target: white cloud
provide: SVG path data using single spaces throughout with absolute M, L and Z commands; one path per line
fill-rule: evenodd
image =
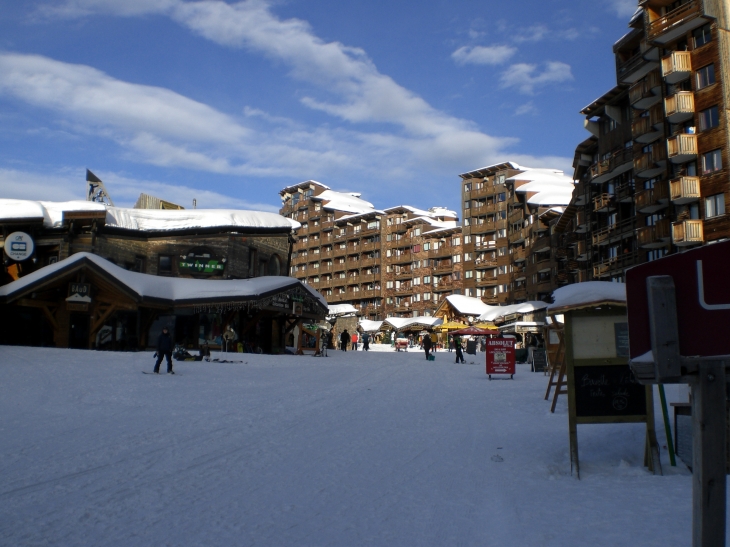
M 517 49 L 513 47 L 504 45 L 497 46 L 464 46 L 453 52 L 451 56 L 457 64 L 463 65 L 466 64 L 491 65 L 495 65 L 504 63 L 516 53 Z
M 551 62 L 547 62 L 544 71 L 536 74 L 537 66 L 533 64 L 519 63 L 511 66 L 501 75 L 500 80 L 501 87 L 506 88 L 516 87 L 522 94 L 534 94 L 535 88 L 544 85 L 572 80 L 571 67 L 565 63 L 555 61 Z
M 114 173 L 94 172 L 102 179 L 116 206 L 125 207 L 132 207 L 142 192 L 171 201 L 188 208 L 192 208 L 192 200 L 196 199 L 198 208 L 224 208 L 245 209 L 278 212 L 278 206 L 268 203 L 254 203 L 230 197 L 213 191 L 197 189 L 176 184 L 174 185 L 152 180 L 131 179 Z M 38 199 L 43 196 L 42 200 L 53 201 L 86 200 L 85 170 L 74 172 L 69 169 L 52 174 L 12 169 L 0 169 L 0 195 L 7 199 Z
M 617 16 L 622 17 L 631 17 L 638 8 L 638 4 L 636 0 L 610 0 L 609 4 L 610 8 Z
M 515 111 L 515 115 L 523 115 L 538 112 L 532 100 L 528 102 L 519 106 Z
M 516 43 L 529 42 L 537 42 L 549 35 L 549 31 L 548 27 L 542 24 L 534 25 L 529 27 L 518 29 L 516 34 L 513 39 Z
M 69 0 L 59 7 L 43 12 L 48 16 L 78 17 L 96 13 L 124 16 L 162 14 L 201 36 L 226 47 L 244 49 L 261 54 L 288 68 L 290 78 L 312 84 L 306 96 L 299 98 L 303 105 L 346 121 L 351 125 L 342 127 L 293 128 L 271 116 L 251 107 L 239 117 L 225 114 L 166 90 L 120 82 L 94 69 L 64 65 L 71 74 L 82 73 L 68 89 L 67 97 L 75 87 L 91 99 L 90 106 L 80 100 L 71 107 L 26 81 L 2 87 L 6 77 L 0 71 L 0 89 L 13 94 L 14 98 L 54 110 L 60 116 L 106 130 L 105 134 L 120 144 L 132 158 L 163 166 L 171 165 L 237 175 L 314 177 L 345 176 L 354 170 L 373 180 L 403 174 L 411 181 L 414 173 L 426 167 L 438 167 L 438 172 L 460 172 L 465 166 L 482 165 L 504 160 L 506 148 L 516 145 L 517 139 L 485 135 L 473 122 L 451 116 L 430 106 L 425 100 L 380 72 L 363 50 L 320 39 L 305 20 L 276 18 L 267 0 L 246 0 L 231 4 L 218 0 L 184 2 L 177 0 Z M 553 66 L 540 76 L 527 72 L 518 87 L 531 90 L 537 84 L 550 81 L 557 74 Z M 462 55 L 486 59 L 487 52 L 474 47 Z M 391 125 L 390 135 L 371 131 L 374 123 Z M 174 108 L 178 108 L 185 135 L 178 133 Z M 493 54 L 511 55 L 509 46 L 498 46 Z M 146 107 L 144 116 L 132 113 L 137 102 Z M 159 102 L 165 104 L 160 115 L 151 106 Z M 105 102 L 97 100 L 110 94 L 113 98 Z M 519 83 L 506 79 L 507 88 Z M 211 121 L 214 117 L 221 121 L 222 126 Z M 130 98 L 117 97 L 123 91 Z M 20 91 L 24 85 L 31 93 Z

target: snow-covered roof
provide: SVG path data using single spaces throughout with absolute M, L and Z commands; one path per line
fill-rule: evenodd
M 244 210 L 210 209 L 176 210 L 153 209 L 155 210 L 111 207 L 101 203 L 86 201 L 53 202 L 26 200 L 2 199 L 0 203 L 0 222 L 21 219 L 42 219 L 44 227 L 51 229 L 62 227 L 64 213 L 93 212 L 106 212 L 105 226 L 127 230 L 156 232 L 183 230 L 201 228 L 296 229 L 301 226 L 298 222 L 284 217 L 276 213 Z
M 301 226 L 298 222 L 275 213 L 255 211 L 218 209 L 164 210 L 128 209 L 112 207 L 107 207 L 107 213 L 106 226 L 123 229 L 155 232 L 162 231 L 170 231 L 195 228 L 231 228 L 235 227 L 246 228 L 281 229 L 297 229 Z
M 438 217 L 458 217 L 458 212 L 442 207 L 432 207 L 428 209 L 430 213 Z
M 524 168 L 524 171 L 509 178 L 508 181 L 529 181 L 515 188 L 515 192 L 522 193 L 536 193 L 526 201 L 531 205 L 568 205 L 572 197 L 572 193 L 574 188 L 574 181 L 569 177 L 565 176 L 561 170 L 554 169 L 532 168 Z
M 468 315 L 479 316 L 486 312 L 491 307 L 486 304 L 479 298 L 462 295 L 450 295 L 446 297 L 446 301 L 459 313 L 463 315 Z
M 197 302 L 247 300 L 262 297 L 288 289 L 300 287 L 307 291 L 326 308 L 327 304 L 323 296 L 313 289 L 294 278 L 281 276 L 268 276 L 239 280 L 217 280 L 164 277 L 128 271 L 96 255 L 89 253 L 77 253 L 59 262 L 42 268 L 6 285 L 0 287 L 0 299 L 11 297 L 75 267 L 84 262 L 91 263 L 126 287 L 139 301 L 146 298 L 177 304 L 192 304 Z
M 353 314 L 357 314 L 358 312 L 357 308 L 356 308 L 350 304 L 332 304 L 328 306 L 328 316 L 332 317 L 337 316 L 348 315 Z
M 318 195 L 310 197 L 311 199 L 318 200 L 325 202 L 323 206 L 326 209 L 339 211 L 357 214 L 370 212 L 374 211 L 374 207 L 372 203 L 366 201 L 349 193 L 339 192 L 327 189 Z
M 301 188 L 308 188 L 313 185 L 318 186 L 328 191 L 329 187 L 317 181 L 313 180 L 308 180 L 285 188 L 280 191 L 280 194 L 291 193 L 296 191 Z
M 626 305 L 626 287 L 624 283 L 620 283 L 604 281 L 589 281 L 581 283 L 572 284 L 556 289 L 553 293 L 554 302 L 548 306 L 548 312 L 552 314 L 558 312 L 566 311 L 565 310 L 596 306 L 606 303 L 612 303 L 622 305 Z
M 363 332 L 375 332 L 379 331 L 384 321 L 378 321 L 366 320 L 364 319 L 359 321 L 359 326 Z
M 397 318 L 393 317 L 385 319 L 384 323 L 389 325 L 396 330 L 401 330 L 413 325 L 418 325 L 426 327 L 432 327 L 443 323 L 443 319 L 430 316 L 419 316 L 421 317 L 409 318 Z
M 517 313 L 528 313 L 547 308 L 548 304 L 541 301 L 530 301 L 526 302 L 504 306 L 489 306 L 488 310 L 479 316 L 479 321 L 492 321 L 510 314 Z

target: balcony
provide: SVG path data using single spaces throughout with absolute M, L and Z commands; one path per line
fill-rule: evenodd
M 491 276 L 489 277 L 484 277 L 476 279 L 476 287 L 492 287 L 498 285 L 499 281 L 497 276 Z
M 632 121 L 632 137 L 635 142 L 646 144 L 652 143 L 664 135 L 663 126 L 659 124 L 659 129 L 654 125 L 650 116 L 643 116 L 645 117 L 634 118 Z
M 685 34 L 693 29 L 702 25 L 709 20 L 702 16 L 703 7 L 701 0 L 695 0 L 684 4 L 670 11 L 663 16 L 651 20 L 647 28 L 647 37 L 649 41 L 665 44 L 670 42 Z M 669 3 L 667 2 L 648 2 L 650 19 L 654 12 L 652 4 L 659 4 L 655 7 L 660 7 Z
M 592 233 L 592 243 L 594 246 L 599 245 L 605 245 L 617 241 L 619 241 L 633 232 L 635 219 L 632 217 L 615 224 L 610 225 L 594 231 Z
M 434 268 L 435 271 L 449 271 L 453 268 L 453 264 L 451 260 L 442 260 L 438 261 Z
M 685 163 L 697 159 L 697 135 L 691 134 L 679 134 L 667 139 L 667 151 L 669 160 L 675 164 Z
M 480 224 L 472 224 L 471 229 L 471 235 L 478 234 L 492 233 L 496 231 L 496 223 L 493 221 L 489 222 L 485 222 Z
M 692 67 L 691 58 L 691 52 L 687 51 L 675 51 L 670 54 L 662 58 L 662 75 L 666 82 L 670 84 L 674 84 L 688 78 L 691 74 Z
M 497 268 L 498 264 L 497 260 L 493 259 L 475 259 L 475 269 L 480 269 Z
M 429 258 L 446 257 L 451 256 L 453 252 L 453 248 L 448 245 L 442 245 L 437 249 L 430 249 L 428 253 Z
M 609 213 L 615 210 L 616 208 L 614 201 L 611 195 L 607 193 L 604 193 L 594 198 L 594 208 L 595 212 Z
M 637 176 L 643 178 L 651 178 L 665 171 L 667 155 L 665 146 L 657 143 L 652 146 L 651 150 L 639 156 L 634 158 L 634 171 Z
M 701 195 L 700 190 L 700 177 L 684 176 L 670 181 L 670 198 L 673 203 L 677 205 L 680 205 L 699 200 Z
M 704 242 L 703 231 L 703 220 L 685 220 L 683 221 L 672 223 L 672 240 L 675 245 L 680 246 L 685 246 L 701 244 Z
M 654 226 L 645 226 L 638 228 L 636 232 L 637 236 L 637 242 L 640 248 L 647 249 L 655 249 L 663 247 L 667 245 L 670 239 L 670 223 L 668 219 L 659 219 Z
M 525 229 L 521 229 L 509 234 L 508 238 L 510 245 L 514 245 L 519 244 L 525 241 Z
M 526 260 L 527 255 L 526 250 L 525 248 L 516 248 L 512 253 L 512 260 L 516 263 Z
M 655 104 L 659 103 L 661 99 L 662 80 L 658 70 L 651 72 L 643 79 L 632 85 L 629 89 L 629 101 L 632 107 L 641 110 L 646 110 Z
M 668 186 L 666 181 L 660 181 L 652 188 L 642 190 L 636 193 L 635 198 L 635 206 L 637 211 L 646 214 L 650 214 L 665 208 L 668 206 L 669 198 Z
M 590 167 L 591 176 L 592 178 L 591 182 L 597 184 L 604 182 L 619 175 L 631 169 L 632 165 L 633 152 L 631 148 L 621 148 L 612 154 L 609 158 L 602 160 Z
M 694 94 L 690 91 L 681 91 L 671 96 L 667 97 L 664 101 L 666 118 L 671 124 L 677 124 L 693 118 L 695 110 L 694 99 Z

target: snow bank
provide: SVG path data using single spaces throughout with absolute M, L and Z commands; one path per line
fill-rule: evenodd
M 344 193 L 331 190 L 326 190 L 316 196 L 312 196 L 312 199 L 323 201 L 325 209 L 347 212 L 357 214 L 371 212 L 375 210 L 373 204 L 351 194 Z
M 653 476 L 643 467 L 644 429 L 641 424 L 578 425 L 582 480 L 570 476 L 566 396 L 560 398 L 554 415 L 544 399 L 546 377 L 520 364 L 513 380 L 487 382 L 482 355 L 466 355 L 467 365 L 454 365 L 454 353 L 437 352 L 435 362 L 426 361 L 422 351 L 329 351 L 329 358 L 214 353 L 213 357 L 234 363 L 175 362 L 176 376 L 140 374 L 153 368 L 152 352 L 123 353 L 0 346 L 0 413 L 2 417 L 0 541 L 4 545 L 72 545 L 78 547 L 209 546 L 403 546 L 595 547 L 691 545 L 692 477 L 684 466 L 670 468 L 666 448 L 661 453 L 665 476 Z M 666 445 L 660 420 L 656 428 L 660 447 Z M 681 400 L 669 385 L 666 393 L 671 402 Z

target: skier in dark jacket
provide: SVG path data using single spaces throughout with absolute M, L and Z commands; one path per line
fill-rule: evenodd
M 363 349 L 364 351 L 368 351 L 369 349 L 370 335 L 367 333 L 363 333 L 362 338 L 363 345 Z
M 167 374 L 174 374 L 172 363 L 172 353 L 173 347 L 172 340 L 167 327 L 164 327 L 157 341 L 157 360 L 154 369 L 154 373 L 158 374 L 160 366 L 164 356 L 167 360 Z
M 341 350 L 343 351 L 347 351 L 347 346 L 350 344 L 351 338 L 346 328 L 341 334 L 340 337 Z
M 465 363 L 465 359 L 464 358 L 462 349 L 461 340 L 459 336 L 454 336 L 454 343 L 456 351 L 456 358 L 455 363 Z
M 428 360 L 432 346 L 432 341 L 429 335 L 427 334 L 423 336 L 422 343 L 426 358 Z

